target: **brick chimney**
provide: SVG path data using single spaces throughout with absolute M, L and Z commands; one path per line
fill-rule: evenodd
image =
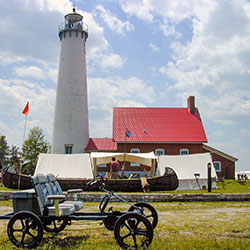
M 188 111 L 193 114 L 195 113 L 195 97 L 193 96 L 189 96 L 187 100 Z

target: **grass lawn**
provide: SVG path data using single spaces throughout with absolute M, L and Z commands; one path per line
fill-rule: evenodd
M 11 189 L 4 186 L 0 186 L 0 191 L 18 191 L 15 189 Z
M 220 182 L 217 182 L 217 189 L 213 189 L 212 192 L 213 193 L 250 193 L 250 180 L 246 180 L 244 184 L 241 184 L 236 181 L 238 180 L 225 180 L 224 183 Z M 207 193 L 207 190 L 177 190 L 173 191 L 162 191 L 157 193 L 183 194 L 181 193 Z
M 170 203 L 151 203 L 157 209 L 159 217 L 159 221 L 158 225 L 154 231 L 154 238 L 149 250 L 198 249 L 250 249 L 250 206 L 249 202 L 201 202 L 179 203 L 174 202 Z M 108 231 L 100 222 L 78 221 L 73 221 L 71 226 L 67 226 L 64 231 L 57 234 L 53 234 L 45 233 L 42 243 L 37 249 L 50 250 L 60 249 L 67 250 L 100 250 L 119 249 L 112 231 Z M 8 220 L 2 220 L 0 224 L 0 234 L 1 240 L 0 249 L 17 249 L 10 243 L 6 231 Z M 0 201 L 0 214 L 11 211 L 12 207 L 11 201 Z M 83 211 L 97 211 L 98 207 L 98 203 L 85 202 Z M 114 210 L 126 211 L 129 207 L 123 203 L 112 203 Z

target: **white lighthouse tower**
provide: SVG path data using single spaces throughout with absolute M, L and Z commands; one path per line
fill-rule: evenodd
M 75 12 L 75 7 L 72 13 L 65 15 L 65 21 L 59 27 L 59 35 L 61 43 L 61 47 L 59 65 L 58 80 L 56 96 L 56 102 L 54 120 L 53 136 L 52 149 L 52 153 L 57 153 L 61 154 L 68 153 L 83 153 L 85 148 L 88 144 L 89 138 L 88 111 L 87 86 L 86 67 L 86 60 L 85 43 L 88 36 L 88 30 L 87 25 L 82 22 L 83 16 Z

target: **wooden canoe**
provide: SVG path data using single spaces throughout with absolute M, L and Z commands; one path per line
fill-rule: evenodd
M 176 173 L 170 168 L 166 168 L 166 173 L 162 176 L 148 177 L 147 180 L 149 187 L 150 191 L 169 191 L 174 190 L 178 188 L 179 182 Z M 111 179 L 105 180 L 105 188 L 108 190 L 124 192 L 142 192 L 143 190 L 140 178 L 136 178 L 134 179 Z M 6 187 L 14 189 L 18 189 L 18 184 L 20 189 L 28 189 L 33 188 L 33 184 L 30 176 L 22 174 L 17 174 L 6 172 L 3 177 L 3 182 Z M 77 178 L 56 178 L 60 184 L 64 192 L 70 189 L 83 189 L 83 191 L 99 191 L 97 184 L 90 186 L 86 185 L 91 179 Z
M 31 178 L 31 176 L 23 174 L 18 174 L 10 172 L 4 172 L 3 175 L 3 183 L 5 187 L 13 189 L 24 189 L 22 190 L 33 188 L 33 184 Z

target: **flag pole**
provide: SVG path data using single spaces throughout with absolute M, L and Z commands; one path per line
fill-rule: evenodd
M 26 131 L 27 123 L 27 118 L 29 110 L 29 101 L 28 101 L 23 111 L 22 112 L 23 115 L 24 113 L 25 117 L 24 129 L 23 138 L 23 143 L 24 145 Z M 18 189 L 20 189 L 21 176 L 22 170 L 22 163 L 20 166 L 20 171 L 18 181 Z
M 126 153 L 126 140 L 127 134 L 126 136 L 127 127 L 124 134 L 125 135 L 125 139 L 124 150 L 124 161 L 122 169 L 122 175 L 123 177 L 123 173 L 125 169 L 125 165 Z
M 24 145 L 26 131 L 27 121 L 27 115 L 25 115 L 24 131 L 23 136 L 23 143 Z M 22 162 L 20 165 L 20 171 L 18 181 L 18 191 L 20 189 L 21 175 L 20 175 L 22 172 Z
M 25 122 L 24 127 L 23 140 L 23 144 L 25 140 L 26 129 L 27 123 L 27 115 L 25 115 Z

